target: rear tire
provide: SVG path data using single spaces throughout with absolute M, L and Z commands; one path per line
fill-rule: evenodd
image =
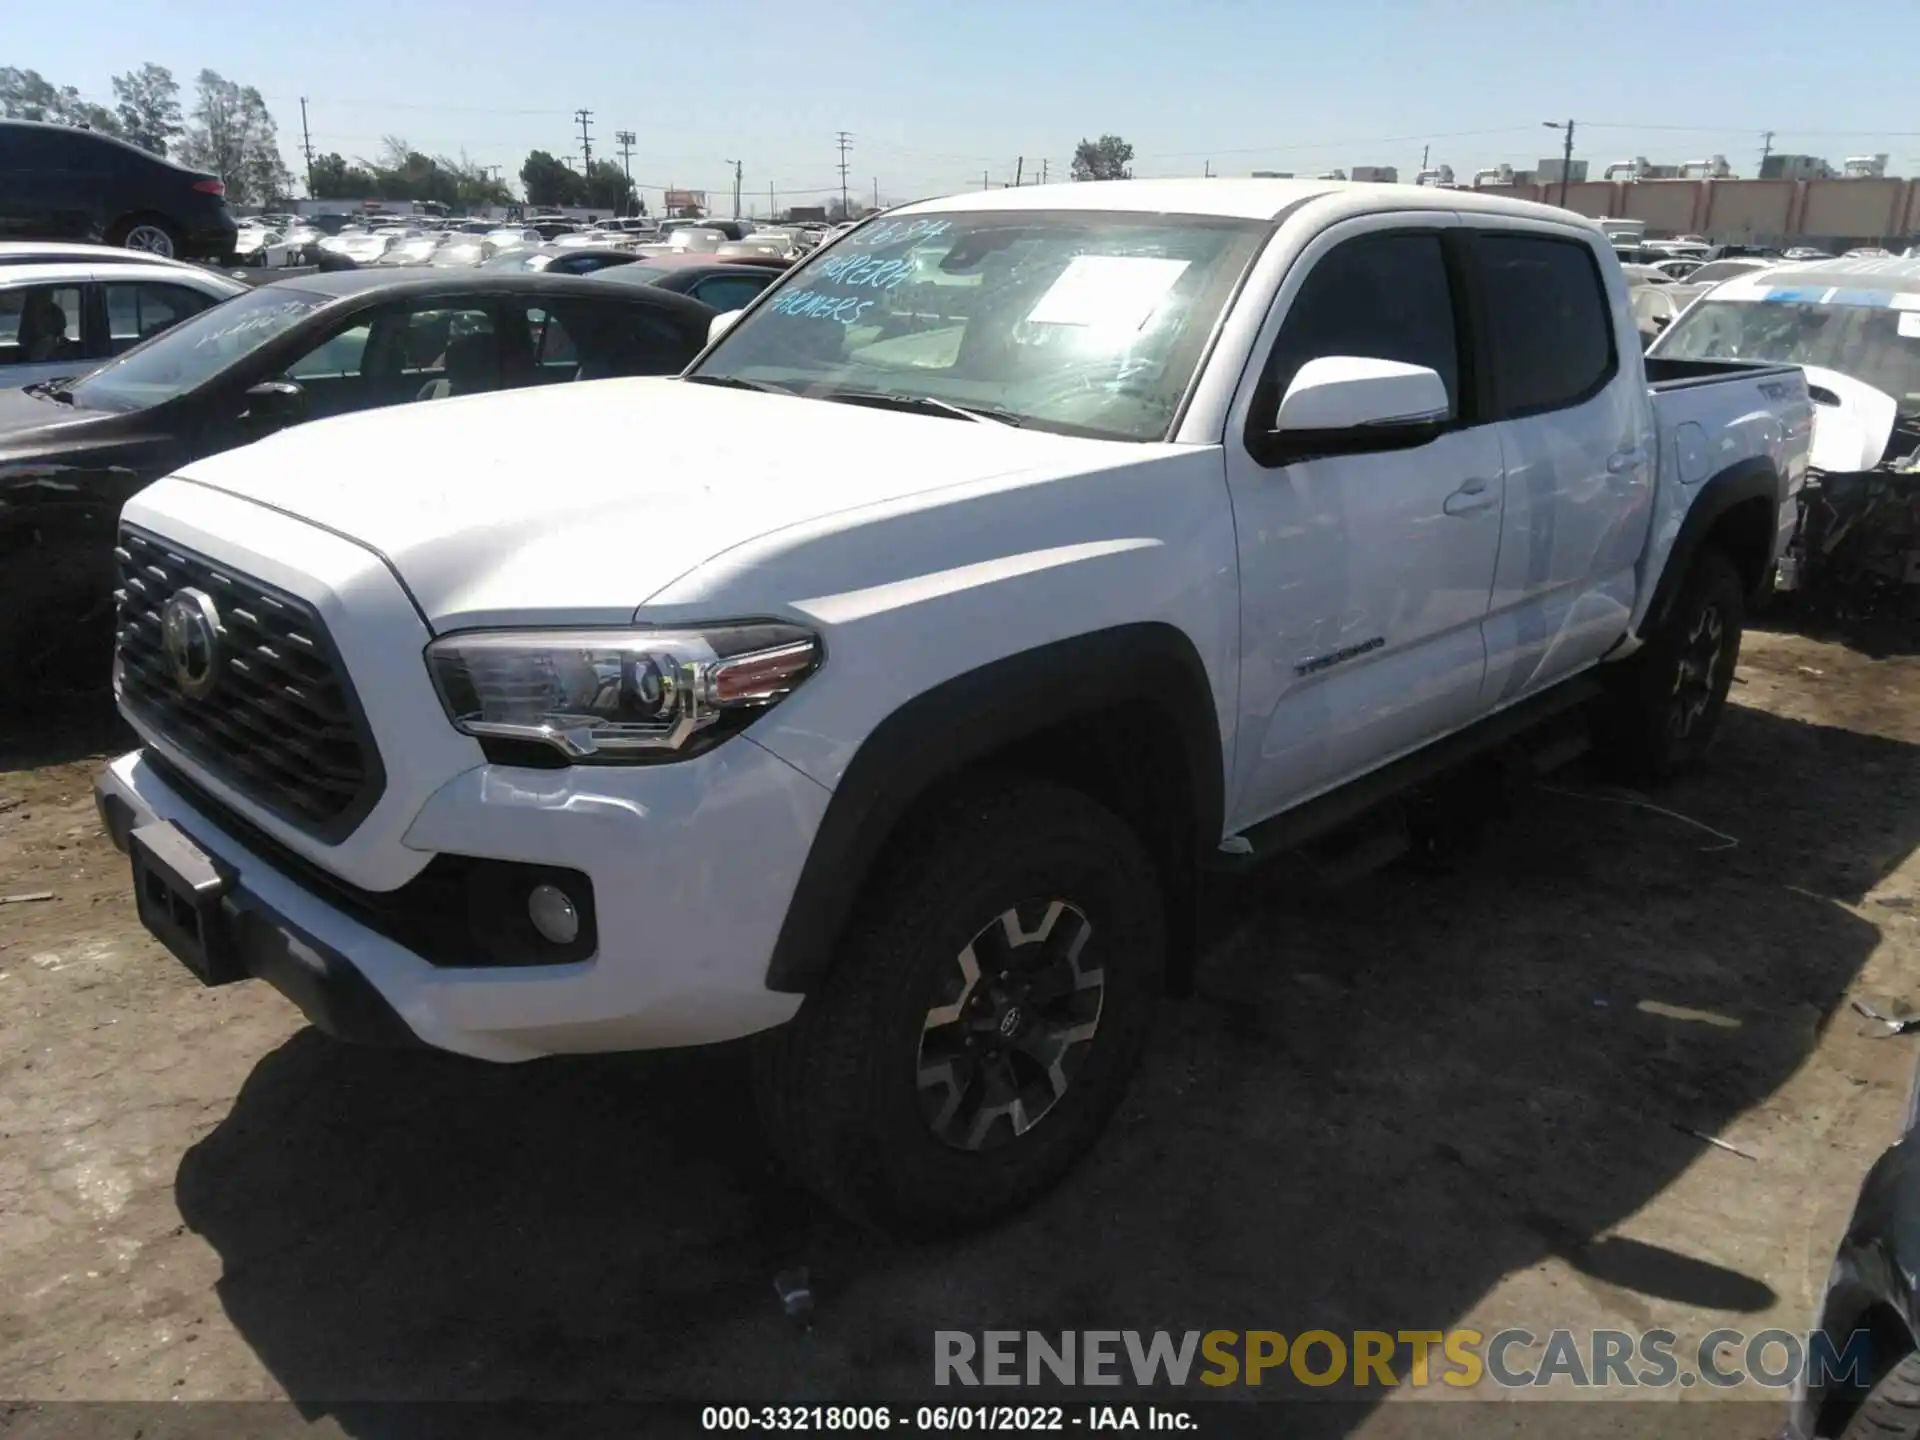
M 1059 1180 L 1093 1144 L 1128 1086 L 1164 982 L 1166 940 L 1158 878 L 1138 838 L 1121 820 L 1083 794 L 1044 782 L 1010 778 L 979 782 L 931 806 L 916 820 L 868 889 L 839 946 L 837 961 L 789 1024 L 765 1038 L 756 1055 L 758 1093 L 768 1137 L 798 1179 L 855 1220 L 898 1235 L 933 1236 L 984 1227 L 1029 1204 Z
M 1698 555 L 1665 622 L 1637 655 L 1614 668 L 1596 727 L 1596 747 L 1601 760 L 1627 779 L 1666 780 L 1700 762 L 1715 737 L 1738 660 L 1745 619 L 1745 586 L 1731 561 L 1718 549 L 1708 548 Z
M 1920 1354 L 1910 1354 L 1881 1377 L 1852 1416 L 1839 1440 L 1916 1440 L 1920 1435 Z
M 168 258 L 180 258 L 180 239 L 177 229 L 163 217 L 151 214 L 143 214 L 126 218 L 116 223 L 107 234 L 107 243 L 114 246 L 158 255 Z

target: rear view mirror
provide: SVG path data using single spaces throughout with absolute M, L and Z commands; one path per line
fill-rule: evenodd
M 739 309 L 718 314 L 710 321 L 708 335 L 708 345 L 713 344 L 737 322 L 743 312 Z
M 298 423 L 306 418 L 307 398 L 303 387 L 295 381 L 283 378 L 260 382 L 244 391 L 246 406 L 243 418 L 263 427 L 277 427 Z

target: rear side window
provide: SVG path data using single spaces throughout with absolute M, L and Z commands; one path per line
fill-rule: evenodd
M 1488 233 L 1478 236 L 1477 249 L 1497 399 L 1505 416 L 1518 417 L 1574 406 L 1590 398 L 1607 384 L 1618 369 L 1611 313 L 1602 277 L 1589 247 L 1576 241 L 1513 233 Z
M 109 283 L 104 289 L 112 353 L 117 355 L 137 343 L 167 329 L 208 306 L 210 298 L 181 286 L 149 282 Z
M 1264 377 L 1254 422 L 1270 427 L 1280 401 L 1300 368 L 1311 360 L 1336 356 L 1390 360 L 1434 369 L 1445 383 L 1452 415 L 1458 415 L 1458 350 L 1450 287 L 1441 242 L 1434 235 L 1389 233 L 1359 237 L 1331 249 L 1314 266 L 1289 307 Z

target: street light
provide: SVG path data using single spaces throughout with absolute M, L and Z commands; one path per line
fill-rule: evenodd
M 1567 190 L 1576 123 L 1570 119 L 1565 122 L 1542 122 L 1545 127 L 1564 131 L 1563 161 L 1558 202 L 1560 208 L 1566 208 Z

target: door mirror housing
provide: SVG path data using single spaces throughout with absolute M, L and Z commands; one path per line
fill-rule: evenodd
M 1280 403 L 1274 428 L 1280 432 L 1340 430 L 1444 421 L 1450 407 L 1444 382 L 1434 369 L 1381 359 L 1337 356 L 1314 359 L 1301 366 Z
M 710 322 L 707 339 L 709 346 L 720 339 L 740 318 L 743 312 L 737 309 L 716 315 Z
M 284 378 L 277 378 L 255 384 L 242 393 L 247 406 L 241 418 L 262 429 L 277 428 L 298 423 L 307 417 L 307 396 L 299 382 Z
M 1301 366 L 1279 403 L 1271 431 L 1251 438 L 1263 463 L 1276 464 L 1322 456 L 1415 448 L 1439 436 L 1449 422 L 1451 408 L 1444 380 L 1431 368 L 1369 357 L 1331 356 L 1314 359 Z

